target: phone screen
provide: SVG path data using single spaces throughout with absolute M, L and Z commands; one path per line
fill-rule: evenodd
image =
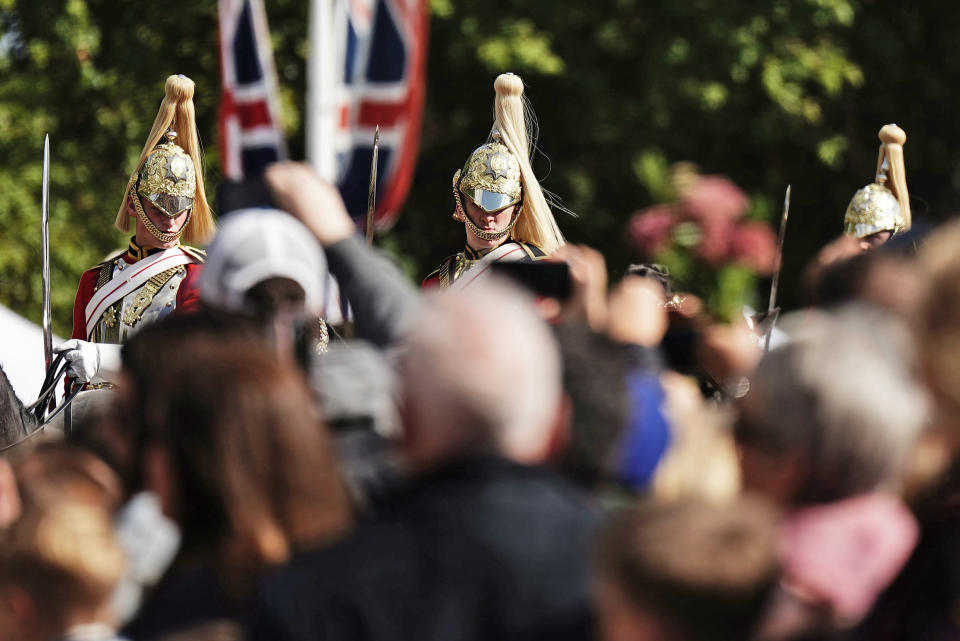
M 510 279 L 532 292 L 536 296 L 552 298 L 563 301 L 569 299 L 572 287 L 568 265 L 563 262 L 538 261 L 529 263 L 519 262 L 504 263 L 504 262 L 494 263 L 492 267 L 495 273 Z

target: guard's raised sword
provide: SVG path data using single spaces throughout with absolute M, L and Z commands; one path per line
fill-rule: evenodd
M 375 228 L 375 211 L 376 197 L 377 175 L 379 143 L 379 124 L 376 127 L 373 145 L 372 160 L 368 196 L 368 203 L 366 219 L 365 237 L 368 245 L 371 245 L 373 241 Z
M 769 352 L 772 333 L 776 322 L 779 311 L 776 307 L 777 292 L 782 263 L 783 248 L 789 212 L 791 195 L 791 185 L 788 185 L 785 194 L 784 202 L 778 237 L 773 276 L 772 279 L 766 321 L 769 325 L 765 337 L 765 351 Z
M 49 134 L 45 135 L 42 172 L 41 219 L 42 279 L 42 327 L 45 365 L 44 371 L 49 370 L 53 358 L 52 353 L 51 284 L 50 261 L 49 224 L 49 179 L 50 153 Z

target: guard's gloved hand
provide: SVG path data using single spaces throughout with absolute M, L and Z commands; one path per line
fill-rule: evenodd
M 66 359 L 70 364 L 67 371 L 70 376 L 82 382 L 90 382 L 100 374 L 101 376 L 120 371 L 121 361 L 121 344 L 96 343 L 75 339 L 71 339 L 55 347 L 53 351 L 58 354 L 63 353 Z

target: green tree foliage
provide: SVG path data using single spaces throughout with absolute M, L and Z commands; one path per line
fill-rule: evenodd
M 859 0 L 775 0 L 763 3 L 733 3 L 716 0 L 600 0 L 565 3 L 548 0 L 501 0 L 491 3 L 432 0 L 428 91 L 419 162 L 410 196 L 397 226 L 378 241 L 420 277 L 463 243 L 463 230 L 451 220 L 450 176 L 490 129 L 494 75 L 509 70 L 523 75 L 540 124 L 540 150 L 534 164 L 546 185 L 580 216 L 559 215 L 568 238 L 602 249 L 614 274 L 639 256 L 623 242 L 623 226 L 632 212 L 666 197 L 670 165 L 679 160 L 694 161 L 704 173 L 725 173 L 752 196 L 752 217 L 774 220 L 786 183 L 793 183 L 793 204 L 783 287 L 786 302 L 798 303 L 799 271 L 819 245 L 839 232 L 841 215 L 852 193 L 873 177 L 879 126 L 893 120 L 907 130 L 906 163 L 917 219 L 936 219 L 953 208 L 960 179 L 959 133 L 949 126 L 958 65 L 951 53 L 960 14 L 951 4 L 921 0 L 910 5 Z M 218 93 L 216 3 L 212 0 L 158 4 L 88 0 L 66 0 L 58 3 L 0 0 L 0 302 L 38 320 L 40 289 L 39 190 L 42 135 L 49 131 L 54 145 L 52 188 L 53 284 L 56 330 L 69 334 L 72 300 L 80 272 L 126 241 L 111 225 L 125 182 L 151 124 L 168 74 L 184 73 L 196 80 L 198 124 L 206 149 L 208 192 L 218 183 L 216 120 Z M 307 1 L 271 0 L 267 7 L 282 90 L 284 121 L 293 157 L 303 156 Z

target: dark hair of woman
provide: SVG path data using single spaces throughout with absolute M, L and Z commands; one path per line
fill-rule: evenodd
M 233 579 L 251 578 L 264 567 L 285 561 L 294 552 L 332 541 L 346 532 L 351 522 L 348 498 L 337 467 L 331 443 L 303 374 L 292 365 L 280 363 L 267 345 L 246 335 L 215 335 L 210 326 L 196 320 L 161 324 L 146 329 L 125 347 L 125 364 L 132 379 L 132 407 L 140 443 L 136 446 L 141 470 L 149 468 L 148 459 L 159 451 L 165 463 L 170 508 L 182 531 L 181 561 L 212 560 Z

